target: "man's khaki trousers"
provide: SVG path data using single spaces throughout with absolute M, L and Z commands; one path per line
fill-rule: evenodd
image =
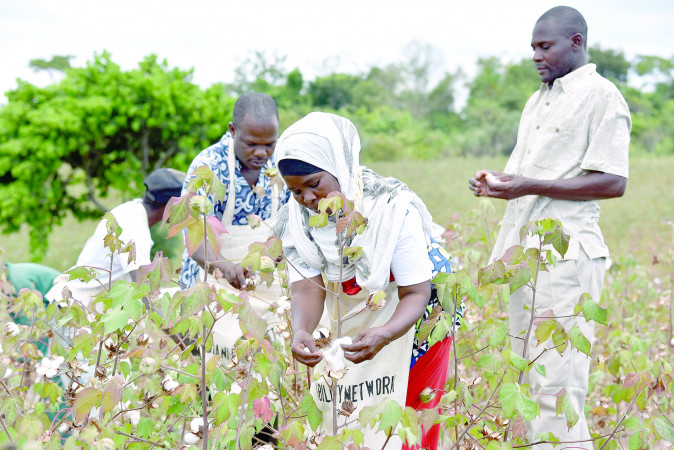
M 557 448 L 573 447 L 590 449 L 594 448 L 590 438 L 584 410 L 591 359 L 569 345 L 561 357 L 550 339 L 538 346 L 533 327 L 528 344 L 527 359 L 531 361 L 547 349 L 535 362 L 545 366 L 545 377 L 533 369 L 525 374 L 523 383 L 530 385 L 530 393 L 540 406 L 540 416 L 526 424 L 527 438 L 533 443 L 536 435 L 543 432 L 552 432 L 563 442 L 570 442 Z M 556 266 L 550 268 L 550 272 L 540 272 L 536 286 L 535 306 L 536 316 L 548 315 L 547 311 L 551 310 L 568 333 L 575 324 L 590 342 L 594 344 L 594 322 L 587 322 L 581 317 L 561 317 L 574 315 L 573 311 L 583 293 L 589 293 L 595 302 L 599 303 L 606 266 L 605 258 L 590 259 L 581 247 L 579 259 L 558 261 Z M 510 328 L 513 351 L 522 356 L 524 338 L 530 321 L 533 292 L 527 285 L 510 295 Z M 574 409 L 580 418 L 574 427 L 569 430 L 563 413 L 556 417 L 556 394 L 565 387 Z M 532 447 L 536 450 L 554 448 L 549 444 L 542 444 Z

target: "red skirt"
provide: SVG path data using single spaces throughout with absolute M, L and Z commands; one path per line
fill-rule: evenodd
M 447 378 L 449 356 L 453 337 L 450 336 L 432 346 L 414 365 L 410 371 L 406 401 L 406 405 L 417 410 L 428 409 L 436 407 L 442 396 Z M 440 428 L 440 424 L 435 424 L 429 430 L 425 430 L 422 425 L 422 440 L 421 445 L 409 446 L 404 442 L 402 450 L 415 450 L 424 449 L 437 450 Z M 437 391 L 435 396 L 430 402 L 422 403 L 418 396 L 427 386 Z

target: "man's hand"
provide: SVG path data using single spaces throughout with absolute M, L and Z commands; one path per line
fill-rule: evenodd
M 522 191 L 524 184 L 524 177 L 508 174 L 502 174 L 501 172 L 488 170 L 481 170 L 476 173 L 475 177 L 469 179 L 469 189 L 473 191 L 475 196 L 480 196 L 498 198 L 509 200 L 525 195 Z
M 248 273 L 248 271 L 239 265 L 231 262 L 224 262 L 218 265 L 218 267 L 223 273 L 223 275 L 232 286 L 239 290 L 245 289 L 246 285 L 246 280 Z
M 379 351 L 393 340 L 391 335 L 382 326 L 365 330 L 359 333 L 354 340 L 352 344 L 348 345 L 341 345 L 345 353 L 345 358 L 350 361 L 355 363 L 359 363 L 367 360 L 371 360 Z
M 303 330 L 296 330 L 294 339 L 291 348 L 294 358 L 301 363 L 307 366 L 312 367 L 322 360 L 322 352 L 318 350 L 311 334 Z

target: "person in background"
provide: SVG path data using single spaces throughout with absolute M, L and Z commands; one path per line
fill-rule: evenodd
M 628 154 L 632 119 L 627 104 L 615 85 L 598 74 L 595 65 L 587 62 L 587 25 L 582 15 L 572 7 L 560 6 L 549 10 L 538 19 L 532 33 L 533 60 L 543 83 L 528 101 L 522 114 L 516 145 L 503 172 L 481 169 L 468 183 L 475 195 L 508 200 L 500 232 L 491 256 L 491 261 L 501 257 L 513 245 L 531 246 L 519 236 L 520 229 L 530 221 L 548 218 L 559 220 L 570 239 L 567 254 L 549 271 L 540 272 L 537 279 L 535 311 L 539 313 L 552 309 L 567 331 L 576 324 L 591 342 L 594 338 L 594 325 L 574 316 L 573 310 L 582 293 L 589 293 L 596 302 L 600 301 L 608 251 L 599 226 L 599 201 L 624 195 L 628 174 Z M 545 366 L 546 377 L 533 370 L 525 375 L 532 394 L 540 406 L 540 416 L 526 425 L 529 440 L 542 432 L 552 432 L 563 442 L 574 442 L 574 448 L 592 448 L 589 432 L 584 412 L 591 358 L 569 347 L 561 356 L 555 351 L 545 352 L 537 361 Z M 510 328 L 513 350 L 521 354 L 527 344 L 529 357 L 533 358 L 550 345 L 537 347 L 535 337 L 524 343 L 522 337 L 530 321 L 532 298 L 531 289 L 521 288 L 510 295 Z M 569 395 L 574 409 L 580 416 L 578 423 L 569 430 L 564 415 L 556 416 L 556 395 L 564 387 Z M 535 448 L 553 448 L 539 445 Z
M 47 293 L 51 288 L 56 277 L 60 275 L 59 271 L 55 269 L 41 264 L 31 263 L 10 263 L 8 262 L 4 264 L 6 271 L 6 283 L 2 283 L 2 294 L 10 298 L 16 297 L 21 290 L 25 288 L 38 291 L 41 295 L 46 306 L 48 303 L 45 297 Z M 32 321 L 25 315 L 20 313 L 9 312 L 12 319 L 15 324 L 30 326 Z M 43 355 L 47 355 L 47 337 L 41 337 L 36 343 L 37 348 L 41 351 Z M 2 270 L 2 264 L 0 264 L 0 270 Z
M 222 236 L 222 255 L 207 254 L 211 271 L 219 270 L 230 285 L 237 289 L 243 289 L 246 285 L 247 271 L 237 263 L 247 254 L 249 245 L 256 241 L 265 241 L 269 234 L 269 226 L 254 228 L 248 225 L 248 216 L 254 214 L 265 220 L 273 219 L 280 205 L 286 202 L 289 196 L 287 190 L 278 188 L 264 172 L 274 166 L 272 158 L 278 135 L 279 119 L 276 103 L 268 94 L 250 92 L 240 96 L 235 103 L 229 129 L 219 141 L 198 154 L 189 167 L 183 188 L 183 194 L 187 193 L 187 187 L 197 168 L 206 165 L 221 182 L 227 186 L 227 195 L 224 201 L 214 202 L 213 214 L 221 221 L 228 232 Z M 183 256 L 180 283 L 183 288 L 192 287 L 202 276 L 205 259 L 203 243 L 191 257 L 186 249 Z
M 88 306 L 90 299 L 106 286 L 119 280 L 135 281 L 138 267 L 151 263 L 151 250 L 154 243 L 151 237 L 150 228 L 161 221 L 167 204 L 172 197 L 179 197 L 186 173 L 169 168 L 160 168 L 148 175 L 144 182 L 146 189 L 144 196 L 121 204 L 110 211 L 122 230 L 120 238 L 126 245 L 132 240 L 135 245 L 135 259 L 130 261 L 127 254 L 117 255 L 110 263 L 110 250 L 104 246 L 104 239 L 107 234 L 107 220 L 101 220 L 92 235 L 85 244 L 75 265 L 96 268 L 99 274 L 98 278 L 87 283 L 77 280 L 67 281 L 68 275 L 59 278 L 47 295 L 47 299 L 51 302 L 56 301 L 60 302 L 63 298 L 63 289 L 66 285 L 70 290 L 74 299 L 78 300 Z

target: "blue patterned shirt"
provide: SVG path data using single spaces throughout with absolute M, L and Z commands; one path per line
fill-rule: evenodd
M 247 225 L 247 215 L 255 214 L 266 220 L 271 216 L 271 195 L 272 191 L 269 178 L 263 172 L 268 168 L 276 166 L 272 156 L 265 166 L 261 169 L 257 185 L 265 189 L 266 195 L 257 197 L 241 173 L 241 165 L 238 159 L 235 159 L 235 203 L 233 225 Z M 222 183 L 230 188 L 228 154 L 230 150 L 231 135 L 228 131 L 218 143 L 214 144 L 199 153 L 189 167 L 182 191 L 185 195 L 188 183 L 194 177 L 193 173 L 199 167 L 205 165 L 209 167 Z M 179 282 L 186 287 L 192 287 L 196 282 L 200 267 L 196 261 L 190 257 L 186 248 L 183 255 L 182 266 Z M 226 206 L 226 197 L 224 201 L 214 202 L 214 214 L 221 220 Z M 280 206 L 288 201 L 290 194 L 284 185 L 280 197 Z M 203 189 L 199 189 L 198 193 L 204 195 Z M 209 199 L 213 202 L 213 196 Z

